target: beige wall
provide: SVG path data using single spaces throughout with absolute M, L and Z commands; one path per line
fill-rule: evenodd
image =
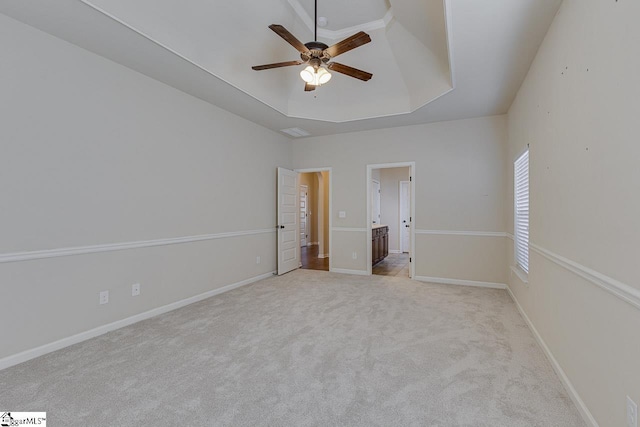
M 416 212 L 415 225 L 418 230 L 503 232 L 505 228 L 506 142 L 506 116 L 492 117 L 446 122 L 304 139 L 293 144 L 293 164 L 299 168 L 309 168 L 324 165 L 333 167 L 333 208 L 331 213 L 333 222 L 333 249 L 332 268 L 366 271 L 366 169 L 368 164 L 416 161 Z M 506 239 L 481 236 L 461 236 L 418 234 L 416 238 L 416 274 L 421 276 L 503 283 L 507 280 L 505 260 Z M 454 243 L 447 245 L 446 256 L 464 268 L 435 269 L 428 261 L 435 253 L 433 242 L 446 239 L 457 243 L 461 238 L 473 242 L 487 242 L 488 250 L 480 243 L 461 257 Z M 342 219 L 337 216 L 340 210 L 346 211 L 347 217 Z M 478 265 L 477 258 L 486 260 L 484 265 Z M 352 259 L 354 251 L 358 259 Z
M 275 166 L 291 167 L 291 144 L 286 138 L 105 59 L 0 15 L 0 49 L 3 59 L 0 68 L 0 177 L 0 258 L 13 253 L 266 229 L 266 233 L 162 246 L 16 262 L 0 262 L 0 293 L 4 321 L 0 322 L 0 335 L 7 344 L 0 349 L 1 358 L 199 294 L 275 270 Z M 98 292 L 110 290 L 110 304 L 98 305 Z M 142 294 L 135 298 L 130 295 L 132 283 L 142 283 Z
M 511 290 L 590 412 L 601 426 L 625 426 L 625 400 L 627 395 L 640 404 L 640 276 L 637 271 L 640 207 L 640 155 L 638 111 L 640 58 L 638 54 L 640 3 L 588 0 L 565 0 L 548 33 L 509 113 L 508 185 L 506 189 L 508 228 L 512 230 L 513 159 L 530 143 L 530 235 L 531 242 L 529 283 L 525 284 L 512 274 L 509 282 Z M 510 242 L 507 255 L 513 265 L 513 246 Z M 606 285 L 635 305 L 605 290 Z

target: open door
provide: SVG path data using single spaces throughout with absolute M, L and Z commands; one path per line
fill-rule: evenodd
M 284 168 L 277 168 L 277 220 L 278 218 L 277 231 L 278 275 L 281 275 L 298 268 L 300 264 L 299 255 L 299 228 L 298 177 L 298 173 Z
M 400 232 L 400 237 L 401 243 L 400 248 L 401 252 L 406 253 L 410 252 L 411 223 L 410 218 L 410 181 L 400 181 Z

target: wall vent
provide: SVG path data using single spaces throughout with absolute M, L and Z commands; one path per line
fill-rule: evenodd
M 281 129 L 280 131 L 291 136 L 296 138 L 310 136 L 310 133 L 303 129 L 299 128 L 295 128 Z

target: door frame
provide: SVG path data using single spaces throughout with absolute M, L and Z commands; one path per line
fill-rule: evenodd
M 380 219 L 381 213 L 381 199 L 380 201 L 381 195 L 380 196 L 381 186 L 381 182 L 377 180 L 373 179 L 371 179 L 371 181 L 370 185 L 373 185 L 373 183 L 377 184 L 378 190 L 378 204 L 377 208 L 378 212 L 378 220 Z M 373 199 L 371 208 L 373 209 Z M 373 222 L 373 217 L 372 220 Z
M 410 265 L 410 278 L 415 277 L 415 260 L 413 260 L 415 252 L 415 200 L 416 166 L 415 162 L 398 162 L 396 163 L 368 164 L 366 170 L 366 181 L 367 185 L 366 200 L 367 224 L 366 230 L 367 238 L 366 246 L 367 250 L 366 258 L 367 260 L 367 274 L 372 276 L 372 221 L 371 214 L 372 206 L 371 193 L 372 171 L 375 169 L 387 169 L 394 168 L 409 167 L 410 181 L 411 182 L 410 189 L 410 242 L 409 255 L 411 260 Z
M 328 222 L 328 242 L 325 242 L 324 252 L 326 252 L 328 246 L 329 262 L 329 271 L 332 271 L 332 262 L 333 258 L 332 256 L 333 252 L 332 245 L 332 217 L 333 219 L 332 210 L 332 189 L 333 173 L 331 167 L 322 167 L 320 168 L 314 168 L 294 169 L 295 172 L 301 173 L 305 173 L 328 172 L 328 183 L 329 193 L 328 197 L 329 203 L 328 211 L 329 215 Z M 324 200 L 322 200 L 322 206 L 324 209 Z M 323 231 L 324 233 L 324 225 L 322 225 Z M 318 211 L 320 211 L 320 207 L 318 207 Z M 320 222 L 318 218 L 319 224 Z M 324 224 L 324 217 L 323 222 Z
M 403 219 L 401 214 L 402 212 L 402 187 L 405 182 L 409 185 L 410 192 L 411 188 L 412 181 L 399 181 L 399 187 L 398 198 L 399 206 L 398 213 L 399 211 L 398 224 L 398 231 L 399 229 L 398 241 L 399 253 L 404 253 L 403 248 L 404 247 L 403 243 L 403 229 L 402 225 L 403 225 L 402 221 Z M 411 200 L 409 200 L 409 204 L 411 207 Z M 411 243 L 411 236 L 409 236 L 409 239 Z M 409 199 L 411 196 L 409 193 Z
M 308 233 L 309 228 L 308 219 L 308 214 L 309 208 L 308 210 L 309 203 L 308 190 L 308 186 L 305 184 L 298 184 L 298 202 L 300 202 L 300 196 L 301 188 L 306 188 L 305 195 L 305 209 L 304 207 L 305 215 L 305 228 L 304 232 L 305 236 L 305 243 L 306 244 L 302 245 L 302 236 L 300 239 L 300 247 L 306 246 L 310 246 L 308 237 L 307 236 L 311 233 Z M 301 231 L 301 226 L 300 229 Z

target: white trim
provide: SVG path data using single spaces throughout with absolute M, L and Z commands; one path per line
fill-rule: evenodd
M 360 275 L 370 275 L 364 270 L 353 270 L 349 269 L 333 268 L 335 269 L 330 269 L 330 272 L 343 274 Z
M 394 254 L 401 254 L 404 253 L 400 250 L 389 250 L 389 253 Z
M 405 180 L 401 180 L 398 184 L 398 229 L 397 244 L 400 250 L 396 252 L 390 251 L 390 253 L 402 253 L 403 245 L 404 241 L 403 237 L 403 219 L 401 214 L 402 212 L 402 187 L 403 183 L 408 183 L 410 191 L 412 182 Z M 411 240 L 411 234 L 408 239 Z M 409 202 L 411 206 L 411 199 Z
M 273 271 L 212 290 L 207 292 L 172 303 L 141 313 L 68 337 L 0 359 L 0 370 L 22 363 L 35 358 L 107 333 L 133 324 L 177 309 L 202 300 L 273 276 L 277 272 Z
M 444 230 L 415 230 L 415 234 L 428 235 L 456 235 L 469 236 L 492 237 L 507 237 L 507 233 L 503 232 L 485 231 L 466 231 Z
M 564 371 L 529 318 L 524 310 L 521 306 L 509 287 L 507 287 L 507 291 L 514 302 L 518 310 L 528 326 L 537 342 L 542 349 L 545 355 L 550 362 L 554 370 L 560 379 L 571 400 L 573 401 L 586 424 L 593 427 L 599 427 L 597 422 L 591 413 Z
M 587 280 L 615 296 L 639 309 L 640 309 L 640 290 L 633 288 L 626 284 L 580 264 L 576 262 L 561 256 L 539 246 L 531 242 L 529 246 L 532 250 L 560 266 Z
M 510 266 L 510 270 L 517 275 L 517 276 L 524 284 L 528 284 L 529 283 L 528 278 L 528 273 L 524 272 L 519 266 Z
M 169 245 L 180 244 L 211 240 L 234 237 L 275 233 L 276 229 L 265 229 L 251 230 L 179 237 L 141 241 L 127 242 L 85 246 L 52 249 L 0 254 L 0 263 L 16 262 L 66 256 L 71 256 L 114 251 L 144 248 Z
M 507 232 L 506 234 L 505 232 L 505 236 L 511 240 L 513 241 L 515 240 L 515 236 L 512 234 Z
M 414 279 L 418 281 L 424 282 L 444 284 L 486 288 L 499 289 L 508 289 L 507 285 L 502 283 L 487 282 L 456 279 L 434 277 L 420 276 L 415 276 Z
M 314 246 L 318 246 L 319 244 L 319 242 L 308 242 L 306 246 L 309 247 Z
M 335 227 L 331 228 L 332 233 L 333 232 L 365 232 L 368 230 L 365 228 L 345 227 Z
M 319 259 L 328 258 L 329 258 L 329 254 L 319 254 L 318 257 Z

